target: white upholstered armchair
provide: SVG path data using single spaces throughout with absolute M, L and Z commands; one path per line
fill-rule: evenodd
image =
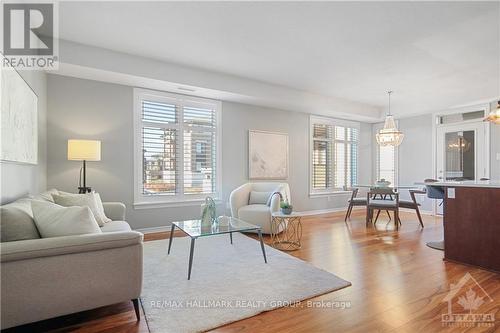
M 242 220 L 262 227 L 262 232 L 268 235 L 271 231 L 271 214 L 280 210 L 280 196 L 272 193 L 279 192 L 284 197 L 282 198 L 291 204 L 289 185 L 287 183 L 269 182 L 257 182 L 255 183 L 247 183 L 233 190 L 230 195 L 230 201 L 231 215 Z

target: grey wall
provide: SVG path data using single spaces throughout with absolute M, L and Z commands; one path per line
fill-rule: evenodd
M 35 194 L 45 190 L 47 181 L 47 158 L 46 160 L 47 152 L 47 97 L 46 74 L 41 71 L 19 71 L 22 77 L 34 91 L 38 97 L 38 165 L 33 165 L 8 162 L 0 162 L 1 173 L 0 196 L 0 200 L 2 204 L 7 203 L 23 196 L 30 194 Z
M 76 191 L 80 163 L 66 160 L 66 145 L 69 138 L 98 139 L 102 141 L 102 161 L 88 163 L 88 184 L 101 193 L 104 201 L 123 201 L 128 206 L 127 217 L 132 226 L 135 229 L 168 225 L 170 221 L 197 217 L 199 213 L 199 206 L 169 208 L 133 209 L 133 87 L 53 75 L 48 75 L 48 187 L 69 191 Z M 302 113 L 277 110 L 235 103 L 224 102 L 222 106 L 222 181 L 223 198 L 226 203 L 231 190 L 247 181 L 248 169 L 247 151 L 248 129 L 255 129 L 289 133 L 290 145 L 290 157 L 289 182 L 291 189 L 293 203 L 296 209 L 301 211 L 333 208 L 346 206 L 347 195 L 338 195 L 327 197 L 309 198 L 309 136 L 309 115 Z M 371 173 L 370 169 L 371 151 L 369 141 L 363 141 L 371 137 L 371 125 L 362 123 L 360 150 L 360 182 L 369 182 Z M 225 203 L 219 209 L 227 208 Z
M 399 168 L 399 184 L 404 185 L 410 185 L 416 182 L 421 182 L 427 178 L 432 178 L 433 174 L 432 153 L 432 114 L 408 118 L 399 119 L 399 128 L 405 135 L 403 143 L 399 147 L 399 154 L 398 158 Z M 433 204 L 433 200 L 429 199 L 423 195 L 417 196 L 422 204 L 421 210 L 426 211 L 432 211 Z M 402 190 L 401 199 L 408 200 L 410 199 L 408 191 Z

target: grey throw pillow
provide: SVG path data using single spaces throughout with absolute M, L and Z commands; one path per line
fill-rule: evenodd
M 18 204 L 16 203 L 0 207 L 0 226 L 1 242 L 7 242 L 41 238 L 32 216 L 22 207 L 20 207 L 22 203 Z

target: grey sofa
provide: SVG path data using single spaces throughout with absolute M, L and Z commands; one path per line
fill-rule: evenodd
M 125 206 L 121 203 L 104 203 L 105 214 L 112 220 L 101 227 L 102 233 L 48 238 L 40 238 L 32 217 L 30 199 L 22 199 L 2 207 L 2 241 L 0 245 L 1 269 L 1 325 L 2 329 L 126 301 L 133 301 L 138 321 L 139 317 L 138 299 L 142 289 L 143 247 L 143 234 L 131 230 L 125 219 Z M 33 199 L 51 200 L 50 193 L 46 192 Z M 12 221 L 14 215 L 17 220 Z M 16 236 L 22 240 L 15 240 Z

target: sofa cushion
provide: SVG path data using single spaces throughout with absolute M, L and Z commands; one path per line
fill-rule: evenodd
M 271 212 L 269 206 L 262 204 L 256 204 L 254 205 L 250 205 L 241 207 L 238 211 L 238 217 L 242 220 L 246 221 L 250 223 L 261 225 L 263 221 L 270 221 L 271 217 Z
M 78 207 L 74 206 L 70 207 L 63 207 L 53 203 L 42 201 L 32 200 L 31 203 L 35 223 L 40 234 L 43 238 L 64 236 L 85 234 L 100 233 L 102 232 L 97 223 L 89 207 Z
M 1 242 L 6 242 L 31 239 L 37 239 L 41 237 L 34 222 L 31 207 L 30 199 L 21 199 L 9 204 L 0 207 L 0 226 Z
M 101 231 L 105 233 L 108 232 L 131 231 L 130 225 L 127 222 L 123 221 L 110 221 L 105 224 L 101 227 Z
M 269 200 L 273 192 L 267 192 L 251 191 L 250 194 L 249 201 L 249 205 L 262 204 L 268 205 L 270 200 Z
M 110 220 L 104 214 L 104 210 L 102 207 L 102 202 L 98 206 L 97 200 L 101 197 L 97 197 L 96 193 L 74 194 L 64 193 L 66 194 L 53 194 L 52 196 L 56 204 L 66 207 L 75 206 L 86 207 L 90 208 L 93 215 L 99 226 L 101 227 Z

